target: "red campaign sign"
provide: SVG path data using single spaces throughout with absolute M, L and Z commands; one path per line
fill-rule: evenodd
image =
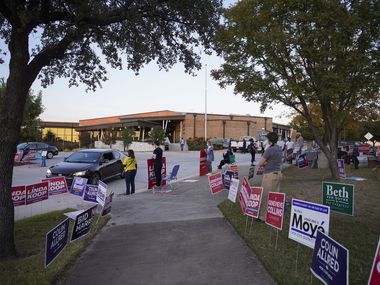
M 358 150 L 359 148 L 359 152 L 363 152 L 367 153 L 370 152 L 370 147 L 369 145 L 361 144 L 360 146 L 359 144 Z
M 380 284 L 380 238 L 379 240 L 376 251 L 370 275 L 368 282 L 368 285 L 376 285 Z
M 26 191 L 25 186 L 13 186 L 11 192 L 12 190 L 12 196 L 13 204 L 15 207 L 18 206 L 22 206 L 26 204 Z
M 208 173 L 207 160 L 207 154 L 205 150 L 203 149 L 201 150 L 200 151 L 200 164 L 199 175 L 202 176 L 206 175 Z
M 223 190 L 224 188 L 222 177 L 222 174 L 219 172 L 216 173 L 208 176 L 209 186 L 210 184 L 210 189 L 212 194 L 215 194 Z
M 250 196 L 251 192 L 251 188 L 248 181 L 246 177 L 244 175 L 241 188 L 239 192 L 239 200 L 240 204 L 243 214 L 246 214 L 246 209 L 248 205 L 248 200 Z
M 232 165 L 229 167 L 231 171 L 238 172 L 238 166 L 236 165 Z
M 250 194 L 248 198 L 248 202 L 247 205 L 245 212 L 248 216 L 250 216 L 254 218 L 258 218 L 259 216 L 261 201 L 263 189 L 262 187 L 250 187 Z
M 284 213 L 285 201 L 285 193 L 271 192 L 269 192 L 268 197 L 267 209 L 266 214 L 266 224 L 270 225 L 282 231 Z
M 49 183 L 47 182 L 41 182 L 43 183 L 39 183 L 26 186 L 26 205 L 39 202 L 48 199 L 48 191 Z
M 154 161 L 153 159 L 149 159 L 147 160 L 148 172 L 148 189 L 151 189 L 156 183 L 156 179 L 154 171 Z M 162 157 L 162 164 L 161 175 L 164 176 L 166 175 L 166 157 Z M 164 186 L 166 183 L 166 181 L 162 180 L 161 181 L 161 186 Z
M 65 177 L 53 177 L 55 178 L 43 179 L 42 178 L 42 182 L 47 182 L 49 183 L 48 194 L 50 196 L 66 193 L 68 192 L 68 189 Z
M 379 157 L 380 157 L 380 145 L 379 147 L 378 145 L 377 150 L 376 156 Z

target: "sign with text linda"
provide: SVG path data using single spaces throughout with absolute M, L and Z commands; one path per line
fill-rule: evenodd
M 42 179 L 42 182 L 48 182 L 49 184 L 48 192 L 50 197 L 51 196 L 66 193 L 68 192 L 68 189 L 65 177 L 53 177 L 55 178 Z
M 48 182 L 41 182 L 43 183 L 39 183 L 26 186 L 26 205 L 39 202 L 48 199 Z
M 370 275 L 368 282 L 368 285 L 376 285 L 380 284 L 380 239 L 379 239 L 372 267 Z
M 153 159 L 149 159 L 147 160 L 148 172 L 148 189 L 151 189 L 156 183 L 156 179 L 154 169 L 154 161 Z M 162 164 L 161 175 L 164 176 L 166 175 L 166 157 L 162 157 Z M 161 181 L 161 186 L 164 186 L 166 183 L 165 179 Z
M 331 182 L 327 182 L 323 181 L 322 184 L 322 204 L 329 206 L 331 210 L 341 213 L 346 214 L 353 216 L 354 214 L 354 185 L 350 184 L 346 184 Z
M 318 231 L 315 244 L 311 267 L 311 270 L 314 275 L 326 285 L 330 284 L 349 285 L 349 251 L 343 246 L 322 232 Z
M 271 192 L 268 193 L 268 198 L 266 216 L 266 224 L 267 224 L 279 230 L 282 230 L 284 213 L 285 201 L 285 193 Z
M 294 199 L 293 198 L 292 202 L 290 222 L 289 229 L 289 238 L 294 240 L 302 244 L 311 248 L 314 248 L 315 241 L 318 229 L 319 230 L 327 234 L 329 230 L 330 210 L 329 206 L 326 206 L 305 201 Z
M 81 213 L 76 216 L 72 234 L 71 238 L 71 242 L 75 240 L 88 234 L 92 222 L 93 214 L 93 209 L 98 206 L 96 206 L 96 205 Z
M 345 179 L 346 177 L 345 169 L 344 160 L 342 159 L 337 159 L 338 170 L 339 178 Z
M 228 194 L 228 199 L 234 203 L 236 202 L 237 192 L 238 194 L 239 181 L 238 179 L 232 178 L 231 181 Z
M 207 154 L 205 150 L 203 149 L 201 150 L 200 151 L 200 162 L 199 175 L 202 176 L 206 175 L 208 173 L 207 160 Z
M 246 177 L 244 175 L 241 188 L 239 192 L 239 200 L 240 204 L 243 214 L 246 214 L 246 209 L 248 204 L 248 200 L 251 192 L 251 189 L 248 181 Z
M 83 196 L 83 193 L 87 183 L 88 179 L 86 178 L 74 176 L 70 190 L 70 193 L 81 197 Z
M 248 197 L 247 206 L 245 212 L 245 214 L 254 218 L 258 218 L 259 216 L 260 209 L 263 190 L 263 188 L 261 187 L 250 187 L 250 193 Z
M 222 174 L 219 172 L 216 173 L 208 176 L 208 180 L 210 188 L 212 194 L 215 194 L 221 192 L 224 188 L 222 178 Z
M 51 230 L 46 234 L 45 247 L 45 268 L 49 266 L 53 261 L 63 250 L 66 247 L 68 238 L 69 224 L 69 219 L 67 218 Z
M 26 204 L 26 190 L 25 186 L 13 186 L 11 192 L 12 190 L 12 196 L 13 204 L 15 207 L 18 206 L 22 206 Z

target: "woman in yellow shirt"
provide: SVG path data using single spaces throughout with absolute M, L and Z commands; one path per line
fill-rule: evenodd
M 126 195 L 134 194 L 135 192 L 135 178 L 137 170 L 137 162 L 135 158 L 134 152 L 131 148 L 128 151 L 127 157 L 125 158 L 123 162 L 125 174 L 126 190 Z

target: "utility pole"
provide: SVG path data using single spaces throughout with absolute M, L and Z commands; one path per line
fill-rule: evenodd
M 204 115 L 205 119 L 205 127 L 204 125 L 205 133 L 205 141 L 207 141 L 207 64 L 205 64 L 205 117 Z

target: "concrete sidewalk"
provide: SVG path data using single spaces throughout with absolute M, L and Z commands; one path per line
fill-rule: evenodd
M 131 196 L 117 196 L 112 207 L 112 219 L 106 227 L 74 265 L 67 278 L 67 284 L 226 284 L 275 284 L 272 279 L 254 255 L 224 218 L 216 206 L 227 197 L 227 191 L 212 196 L 209 189 L 207 177 L 195 177 L 198 181 L 191 183 L 182 181 L 173 192 L 165 194 L 154 194 L 150 192 L 139 193 Z M 240 170 L 240 175 L 248 175 L 248 167 Z

